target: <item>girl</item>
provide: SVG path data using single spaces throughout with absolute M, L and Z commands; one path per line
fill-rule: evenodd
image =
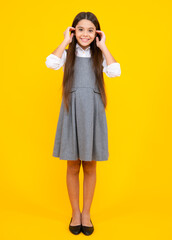
M 90 218 L 90 210 L 94 192 L 96 180 L 96 162 L 101 161 L 108 160 L 109 155 L 108 148 L 108 135 L 105 109 L 107 104 L 104 85 L 103 72 L 109 77 L 116 77 L 121 75 L 120 65 L 113 57 L 105 45 L 105 36 L 104 32 L 100 30 L 100 25 L 98 20 L 94 14 L 90 12 L 81 12 L 73 19 L 72 27 L 68 27 L 64 33 L 64 40 L 46 59 L 46 66 L 51 69 L 58 70 L 63 66 L 64 75 L 63 80 L 62 100 L 54 144 L 53 156 L 58 157 L 62 160 L 67 160 L 67 184 L 68 192 L 72 209 L 72 216 L 69 226 L 69 230 L 74 234 L 78 234 L 82 231 L 85 235 L 89 235 L 93 233 L 94 227 Z M 79 174 L 81 163 L 84 171 L 83 194 L 83 209 L 81 214 L 79 207 Z M 69 45 L 68 49 L 64 49 Z

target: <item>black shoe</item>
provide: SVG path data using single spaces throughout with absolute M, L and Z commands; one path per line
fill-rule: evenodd
M 69 224 L 69 228 L 70 232 L 76 235 L 80 233 L 81 231 L 81 223 L 80 225 L 72 226 Z M 72 221 L 72 217 L 70 222 L 71 224 Z
M 84 233 L 86 235 L 91 235 L 92 234 L 94 230 L 94 226 L 89 227 L 91 226 L 86 226 L 82 225 L 81 229 L 82 233 Z M 90 221 L 92 224 L 93 226 L 92 220 L 91 222 L 91 218 Z

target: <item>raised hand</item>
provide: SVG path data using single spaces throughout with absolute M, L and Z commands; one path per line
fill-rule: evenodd
M 96 42 L 97 48 L 98 46 L 101 50 L 101 46 L 102 48 L 105 44 L 105 40 L 106 38 L 104 32 L 99 30 L 96 30 L 96 31 L 100 36 L 101 39 L 99 41 L 98 35 L 96 38 Z
M 64 34 L 64 39 L 67 43 L 68 44 L 72 42 L 72 39 L 74 35 L 74 33 L 69 34 L 69 32 L 73 31 L 74 30 L 76 29 L 73 27 L 68 27 L 63 34 Z

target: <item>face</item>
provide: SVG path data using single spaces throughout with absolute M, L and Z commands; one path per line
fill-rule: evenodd
M 89 46 L 96 36 L 96 28 L 94 24 L 89 20 L 85 19 L 83 19 L 79 21 L 75 28 L 75 36 L 79 45 L 84 49 L 85 49 Z

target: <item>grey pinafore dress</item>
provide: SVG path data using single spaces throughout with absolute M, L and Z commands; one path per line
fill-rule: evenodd
M 106 114 L 105 111 L 100 92 L 96 84 L 95 74 L 92 67 L 92 57 L 82 57 L 76 56 L 75 60 L 74 69 L 74 81 L 72 87 L 70 91 L 70 99 L 69 110 L 68 114 L 64 107 L 63 102 L 63 97 L 62 99 L 59 116 L 54 143 L 53 156 L 58 157 L 62 160 L 73 160 L 90 161 L 94 160 L 97 161 L 101 161 L 108 160 L 109 155 L 108 146 L 108 134 Z

